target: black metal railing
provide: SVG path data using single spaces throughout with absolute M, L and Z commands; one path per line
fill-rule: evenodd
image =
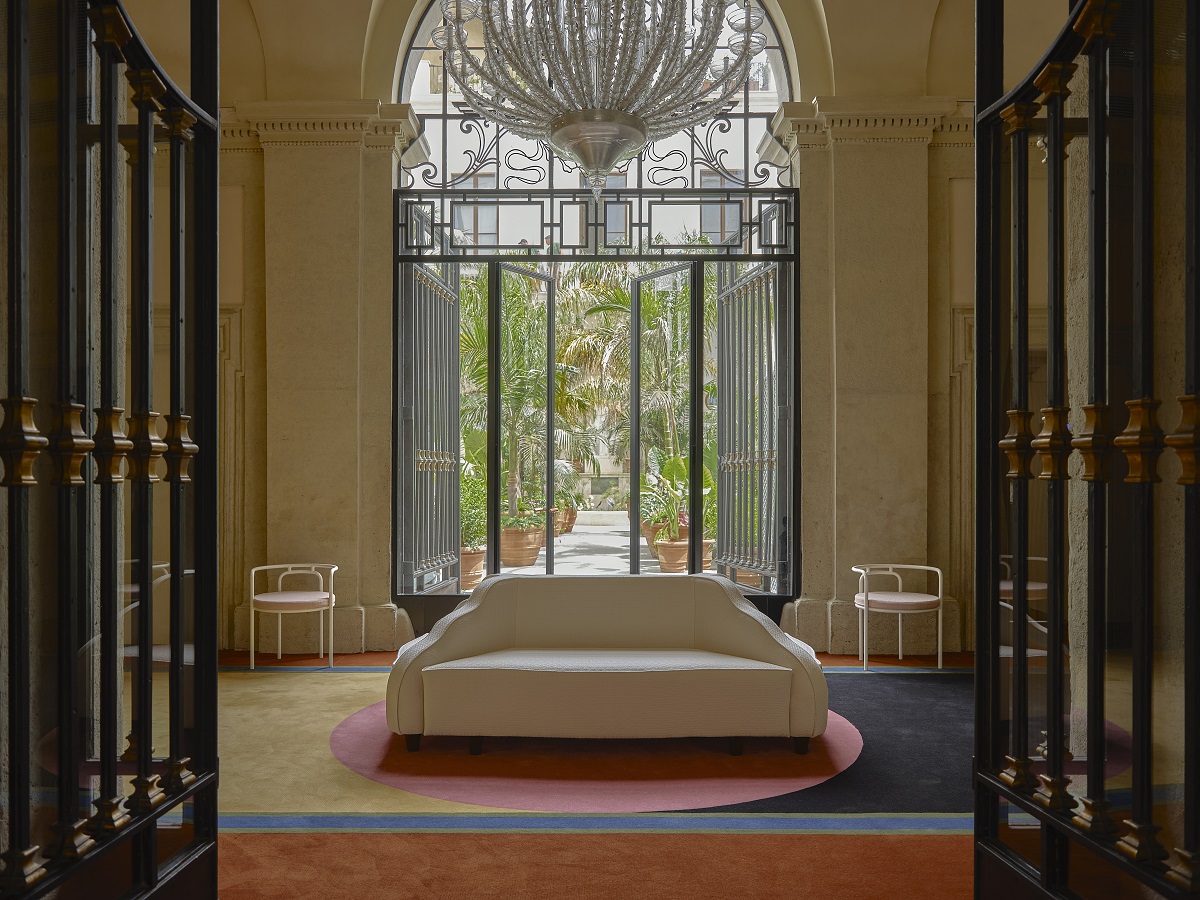
M 1123 881 L 1176 897 L 1200 891 L 1194 859 L 1200 834 L 1200 670 L 1193 650 L 1200 637 L 1200 480 L 1197 476 L 1200 325 L 1196 288 L 1198 186 L 1196 145 L 1200 3 L 1168 0 L 1080 0 L 1071 4 L 1061 31 L 1028 75 L 1004 94 L 1003 50 L 1006 5 L 1000 0 L 977 0 L 976 244 L 977 398 L 976 514 L 976 896 L 992 898 L 1020 884 L 1037 896 L 1101 896 Z M 1156 212 L 1173 160 L 1183 162 L 1186 221 L 1173 221 Z M 1044 145 L 1045 213 L 1033 209 L 1030 143 Z M 1156 419 L 1163 398 L 1178 397 L 1179 425 L 1165 436 Z M 1128 788 L 1114 789 L 1111 775 L 1123 753 L 1114 733 L 1128 736 Z M 1155 80 L 1172 66 L 1183 66 L 1178 97 Z M 1163 652 L 1173 623 L 1183 627 L 1183 653 Z M 1031 256 L 1045 263 L 1045 288 L 1031 284 Z M 1044 215 L 1045 247 L 1031 247 L 1030 236 Z M 1045 309 L 1045 336 L 1031 334 L 1035 310 Z M 1128 670 L 1129 702 L 1112 686 Z M 1029 563 L 1044 557 L 1044 582 L 1038 582 Z M 1037 746 L 1030 729 L 1044 717 L 1043 741 Z M 1046 484 L 1035 503 L 1029 493 L 1034 478 Z M 1182 699 L 1168 689 L 1182 675 Z M 1162 776 L 1176 765 L 1183 783 Z M 1183 260 L 1159 248 L 1183 247 Z M 1161 321 L 1182 323 L 1182 329 L 1155 327 Z M 1181 106 L 1181 128 L 1168 125 Z
M 191 4 L 191 95 L 174 84 L 153 56 L 121 3 L 110 0 L 14 0 L 8 4 L 8 383 L 0 445 L 8 504 L 6 677 L 7 831 L 0 839 L 0 896 L 29 897 L 82 887 L 92 898 L 168 896 L 184 881 L 192 891 L 215 893 L 216 710 L 218 15 L 215 1 Z M 167 228 L 154 220 L 156 150 L 169 169 Z M 165 417 L 155 410 L 155 359 L 169 356 L 169 407 Z M 33 52 L 56 58 L 52 79 L 41 66 L 33 110 L 30 71 Z M 160 671 L 166 670 L 166 704 L 155 699 Z M 153 735 L 166 732 L 169 746 L 156 756 Z M 45 297 L 51 284 L 54 304 L 33 304 L 32 293 Z M 155 315 L 170 317 L 156 343 Z M 170 512 L 154 515 L 165 490 Z M 160 283 L 170 284 L 168 298 L 155 296 Z M 52 82 L 54 116 L 44 106 Z

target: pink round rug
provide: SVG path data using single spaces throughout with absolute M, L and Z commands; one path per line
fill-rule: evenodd
M 825 735 L 812 739 L 808 755 L 794 754 L 789 738 L 745 738 L 743 756 L 730 756 L 726 739 L 703 738 L 630 740 L 612 739 L 484 738 L 484 755 L 469 756 L 466 737 L 424 736 L 419 753 L 406 752 L 403 738 L 387 728 L 382 700 L 349 716 L 334 729 L 330 739 L 331 752 L 346 768 L 379 783 L 423 796 L 495 808 L 568 813 L 622 813 L 695 809 L 758 800 L 800 790 L 822 783 L 852 765 L 861 753 L 864 740 L 853 724 L 831 710 Z

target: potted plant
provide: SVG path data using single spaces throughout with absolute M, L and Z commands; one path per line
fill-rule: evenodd
M 640 496 L 640 516 L 639 529 L 646 543 L 648 549 L 653 553 L 657 553 L 656 544 L 659 532 L 666 526 L 666 511 L 664 501 L 659 492 L 644 475 Z
M 545 511 L 521 509 L 514 515 L 506 515 L 501 517 L 501 534 L 500 555 L 501 563 L 508 566 L 528 566 L 535 563 L 545 540 Z
M 486 484 L 484 480 L 473 476 L 463 475 L 460 480 L 460 565 L 459 584 L 460 590 L 466 592 L 472 590 L 481 580 L 484 568 L 486 535 Z

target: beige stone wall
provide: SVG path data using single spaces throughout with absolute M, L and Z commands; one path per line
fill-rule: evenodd
M 221 370 L 222 374 L 221 638 L 223 646 L 244 646 L 248 637 L 245 597 L 250 566 L 302 558 L 337 562 L 338 649 L 389 645 L 398 633 L 388 608 L 391 573 L 391 345 L 390 194 L 397 147 L 414 138 L 420 126 L 387 101 L 394 99 L 401 56 L 426 6 L 413 0 L 345 0 L 336 4 L 274 0 L 226 0 L 222 6 Z M 769 0 L 801 104 L 782 111 L 777 123 L 801 180 L 803 398 L 803 634 L 817 646 L 849 651 L 856 641 L 850 564 L 877 559 L 934 563 L 945 568 L 951 605 L 947 646 L 968 639 L 971 572 L 972 237 L 970 98 L 973 74 L 972 0 Z M 186 30 L 177 26 L 183 4 L 130 0 L 129 5 L 159 59 L 186 86 L 189 62 Z M 1010 75 L 1022 74 L 1063 19 L 1036 0 L 1009 2 L 1008 31 L 1032 37 L 1007 43 Z M 315 616 L 284 622 L 288 645 L 314 640 Z M 894 645 L 894 620 L 872 630 L 881 650 Z M 932 647 L 932 630 L 914 627 L 910 647 Z
M 968 211 L 972 159 L 970 113 L 948 98 L 848 100 L 835 97 L 785 106 L 775 122 L 777 137 L 790 149 L 801 189 L 801 244 L 802 412 L 801 437 L 803 570 L 797 629 L 805 640 L 834 652 L 856 652 L 858 616 L 851 605 L 857 582 L 851 565 L 873 562 L 935 564 L 947 574 L 946 647 L 962 647 L 961 601 L 969 597 L 970 495 L 946 480 L 953 465 L 961 477 L 970 466 L 970 359 L 972 340 L 969 315 L 963 313 L 974 297 L 969 274 L 973 249 Z M 895 652 L 897 639 L 895 616 L 872 616 L 871 649 L 876 652 Z M 912 619 L 907 641 L 910 652 L 929 652 L 935 644 L 935 618 Z

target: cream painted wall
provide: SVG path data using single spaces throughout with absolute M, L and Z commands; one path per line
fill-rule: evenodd
M 373 630 L 369 620 L 390 597 L 390 431 L 390 204 L 392 154 L 417 132 L 401 111 L 380 105 L 394 98 L 398 57 L 426 5 L 408 0 L 227 0 L 223 5 L 223 257 L 229 261 L 223 280 L 223 397 L 235 418 L 225 438 L 223 641 L 243 645 L 247 635 L 242 583 L 250 565 L 293 557 L 328 558 L 344 567 L 339 574 L 339 648 L 390 643 L 398 633 L 388 620 Z M 819 647 L 849 648 L 855 633 L 847 608 L 851 563 L 887 557 L 962 567 L 968 509 L 962 487 L 946 487 L 946 471 L 965 477 L 962 427 L 968 427 L 971 241 L 961 233 L 970 220 L 970 110 L 955 103 L 969 96 L 973 77 L 971 0 L 767 0 L 781 30 L 802 99 L 778 123 L 802 176 L 804 379 L 804 636 Z M 130 2 L 156 53 L 186 82 L 188 34 L 178 26 L 181 3 Z M 1034 0 L 1022 0 L 1009 20 L 1035 32 L 1051 19 Z M 894 641 L 894 624 L 884 624 L 872 640 Z M 961 593 L 969 578 L 954 570 L 947 581 Z M 947 632 L 957 647 L 961 628 L 956 611 Z M 288 644 L 312 637 L 299 623 Z M 914 651 L 932 634 L 912 634 Z

